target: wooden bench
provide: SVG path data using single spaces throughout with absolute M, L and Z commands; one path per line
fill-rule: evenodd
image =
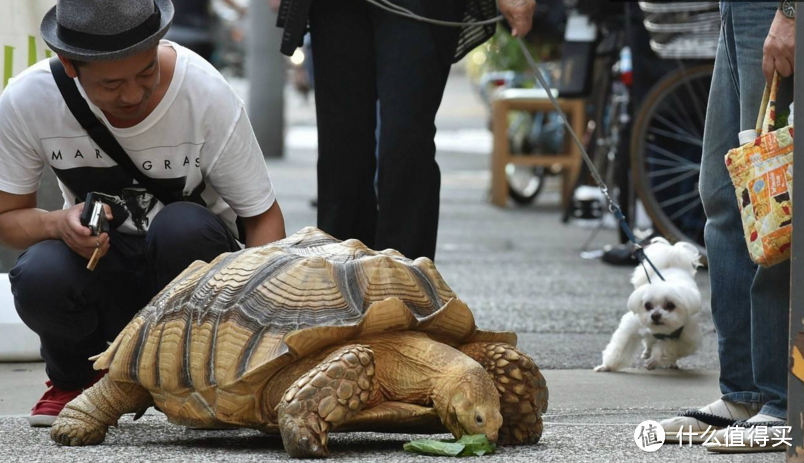
M 511 153 L 508 138 L 508 113 L 513 110 L 532 112 L 555 112 L 554 108 L 544 89 L 506 89 L 498 92 L 495 96 L 492 104 L 493 110 L 493 136 L 494 142 L 492 158 L 491 202 L 500 207 L 505 207 L 508 199 L 508 185 L 505 171 L 508 164 L 546 167 L 555 171 L 560 169 L 562 174 L 562 205 L 565 209 L 571 200 L 573 187 L 580 170 L 582 161 L 581 154 L 568 132 L 564 134 L 564 153 L 550 154 Z M 581 99 L 558 99 L 559 105 L 566 115 L 569 123 L 578 136 L 582 136 L 586 128 L 585 101 Z M 558 93 L 553 89 L 554 95 Z

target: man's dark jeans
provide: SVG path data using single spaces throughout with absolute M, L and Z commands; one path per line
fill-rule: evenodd
M 205 208 L 193 203 L 174 203 L 162 210 L 155 218 L 146 236 L 134 236 L 110 232 L 110 250 L 99 262 L 94 272 L 86 270 L 87 260 L 75 253 L 63 241 L 53 240 L 37 243 L 22 254 L 9 274 L 17 311 L 26 325 L 39 335 L 41 342 L 41 353 L 46 363 L 47 373 L 54 386 L 67 390 L 81 389 L 94 375 L 89 357 L 101 353 L 131 319 L 160 290 L 195 260 L 210 261 L 222 253 L 240 250 L 240 245 L 223 222 Z

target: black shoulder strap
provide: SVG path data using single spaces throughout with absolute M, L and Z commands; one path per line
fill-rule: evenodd
M 280 10 L 278 14 L 277 26 L 284 29 L 281 44 L 280 51 L 287 56 L 292 56 L 297 48 L 302 45 L 304 36 L 307 30 L 308 20 L 308 15 L 312 4 L 312 0 L 283 0 L 280 5 Z
M 176 201 L 168 192 L 139 170 L 105 125 L 98 120 L 80 93 L 73 79 L 68 76 L 57 56 L 50 60 L 51 71 L 66 104 L 80 124 L 103 151 L 135 178 L 139 184 L 151 193 L 161 202 L 166 205 Z

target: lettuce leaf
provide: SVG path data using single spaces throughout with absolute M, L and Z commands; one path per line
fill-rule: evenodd
M 496 444 L 489 442 L 485 435 L 480 434 L 476 435 L 466 435 L 457 441 L 453 440 L 439 440 L 425 439 L 415 440 L 403 445 L 405 451 L 422 454 L 459 457 L 468 456 L 481 456 L 494 453 L 496 449 Z

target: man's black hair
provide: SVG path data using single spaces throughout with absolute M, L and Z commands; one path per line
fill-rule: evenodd
M 70 62 L 75 69 L 76 73 L 76 74 L 80 76 L 80 68 L 85 66 L 89 63 L 88 62 L 79 60 L 69 59 Z

